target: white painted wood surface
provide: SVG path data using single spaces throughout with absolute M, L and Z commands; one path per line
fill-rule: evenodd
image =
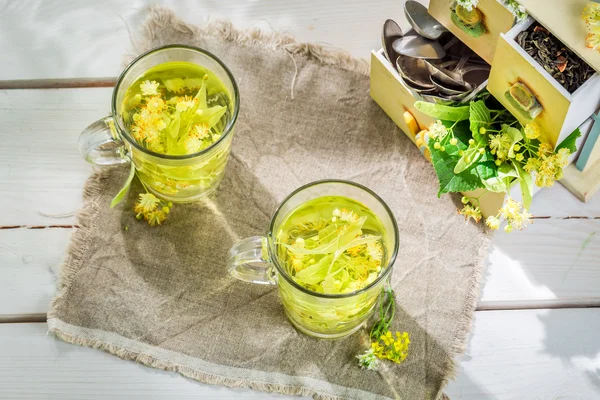
M 457 380 L 446 391 L 454 399 L 600 399 L 600 309 L 582 309 L 476 312 L 475 332 Z M 74 217 L 58 218 L 41 215 L 70 213 L 79 207 L 82 185 L 92 169 L 79 158 L 75 143 L 80 130 L 108 112 L 111 89 L 0 90 L 0 228 L 15 226 L 73 225 Z M 600 294 L 600 196 L 584 205 L 558 184 L 534 197 L 533 213 L 542 218 L 526 231 L 508 235 L 500 231 L 494 235 L 480 304 L 481 308 L 511 308 L 597 304 Z M 142 20 L 150 0 L 58 3 L 35 0 L 18 1 L 0 0 L 0 87 L 9 80 L 114 77 L 120 72 L 120 59 L 130 44 L 126 25 L 134 29 Z M 42 399 L 181 398 L 268 398 L 264 393 L 202 385 L 173 374 L 139 366 L 95 350 L 73 346 L 46 336 L 46 324 L 0 324 L 0 398 Z M 403 19 L 401 1 L 303 1 L 256 0 L 247 2 L 225 1 L 159 1 L 171 7 L 188 22 L 200 22 L 205 16 L 226 17 L 241 27 L 254 26 L 286 30 L 296 35 L 299 40 L 328 43 L 366 58 L 370 50 L 379 47 L 379 29 L 385 18 Z M 54 291 L 55 278 L 72 228 L 36 229 L 0 229 L 0 320 L 6 316 L 45 313 Z
M 600 343 L 597 339 L 597 333 L 600 329 L 600 309 L 567 309 L 562 310 L 494 311 L 476 313 L 475 334 L 463 359 L 459 376 L 445 391 L 452 400 L 498 400 L 551 399 L 590 400 L 600 398 L 599 372 L 600 368 Z M 294 398 L 200 384 L 171 373 L 147 368 L 100 351 L 68 344 L 46 335 L 46 324 L 1 324 L 0 332 L 0 399 L 50 400 L 89 399 L 181 399 L 186 398 L 227 399 L 242 398 L 247 399 Z
M 109 106 L 111 89 L 106 88 L 88 89 L 10 90 L 0 91 L 0 120 L 4 121 L 1 137 L 10 137 L 0 149 L 0 205 L 6 212 L 0 214 L 0 226 L 37 226 L 75 223 L 75 217 L 55 218 L 40 214 L 59 215 L 71 213 L 79 207 L 83 185 L 92 168 L 81 159 L 76 148 L 76 141 L 80 131 L 91 122 L 106 115 Z M 535 196 L 532 209 L 535 215 L 553 218 L 536 220 L 526 231 L 507 234 L 501 231 L 495 233 L 487 262 L 487 281 L 480 300 L 488 307 L 503 301 L 521 302 L 561 299 L 574 300 L 584 298 L 600 302 L 600 219 L 591 219 L 600 216 L 600 196 L 584 205 L 559 184 Z M 40 308 L 41 300 L 12 287 L 13 279 L 3 280 L 21 300 L 0 305 L 0 309 L 12 314 L 45 312 L 46 308 Z M 17 251 L 25 251 L 36 241 L 26 232 L 21 234 L 25 244 Z M 26 282 L 31 268 L 20 269 L 20 282 Z M 56 240 L 54 231 L 47 231 L 48 241 Z M 582 216 L 590 219 L 562 219 L 569 216 Z M 35 293 L 46 293 L 46 304 L 52 295 L 44 290 Z M 51 285 L 53 276 L 49 275 L 45 287 Z M 63 232 L 57 232 L 61 239 L 67 239 Z M 0 269 L 18 262 L 18 258 Z

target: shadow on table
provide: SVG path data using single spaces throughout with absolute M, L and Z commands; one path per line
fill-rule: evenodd
M 529 281 L 537 286 L 545 288 L 558 298 L 574 298 L 573 293 L 581 293 L 581 298 L 589 298 L 597 293 L 600 282 L 600 236 L 595 232 L 600 232 L 600 222 L 593 220 L 573 220 L 552 219 L 548 220 L 537 220 L 524 231 L 507 234 L 503 232 L 495 232 L 493 251 L 500 251 L 506 257 L 519 263 L 514 268 L 519 268 Z M 575 358 L 583 358 L 591 361 L 600 357 L 600 341 L 597 334 L 600 330 L 600 312 L 591 311 L 596 309 L 574 309 L 550 309 L 537 317 L 544 326 L 545 336 L 543 344 L 545 353 L 558 358 L 566 365 L 573 367 Z M 584 375 L 600 394 L 600 364 L 596 363 L 596 368 L 585 370 Z

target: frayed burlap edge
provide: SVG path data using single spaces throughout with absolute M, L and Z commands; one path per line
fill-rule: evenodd
M 258 28 L 254 27 L 243 30 L 236 29 L 230 21 L 207 18 L 201 27 L 188 24 L 178 18 L 172 10 L 159 6 L 152 6 L 149 11 L 149 16 L 142 29 L 141 38 L 132 42 L 134 48 L 125 56 L 124 60 L 127 64 L 141 53 L 156 47 L 156 31 L 166 26 L 176 31 L 196 37 L 211 37 L 249 47 L 258 47 L 305 57 L 310 60 L 315 60 L 324 65 L 334 66 L 363 75 L 368 77 L 370 69 L 369 64 L 366 60 L 356 58 L 347 52 L 328 46 L 318 44 L 298 42 L 291 34 L 276 32 L 266 32 Z
M 134 360 L 148 366 L 169 371 L 176 371 L 186 377 L 208 384 L 217 384 L 230 387 L 243 387 L 268 392 L 275 392 L 288 395 L 311 395 L 318 400 L 342 400 L 346 398 L 322 393 L 309 388 L 252 381 L 226 377 L 208 373 L 184 366 L 162 361 L 149 355 L 132 352 L 126 349 L 98 340 L 83 338 L 63 332 L 52 326 L 52 320 L 56 318 L 56 308 L 66 294 L 70 285 L 87 256 L 92 231 L 97 224 L 98 210 L 99 205 L 94 201 L 107 185 L 107 172 L 95 172 L 87 181 L 84 191 L 84 207 L 78 212 L 77 219 L 78 229 L 72 236 L 66 258 L 61 269 L 61 275 L 58 286 L 58 293 L 52 303 L 48 316 L 50 331 L 63 341 L 79 345 L 104 350 L 126 360 Z M 334 66 L 368 76 L 370 67 L 366 60 L 356 59 L 346 52 L 311 43 L 299 43 L 292 35 L 275 32 L 265 32 L 257 28 L 237 30 L 230 21 L 216 20 L 207 20 L 203 28 L 188 24 L 178 19 L 171 10 L 160 6 L 153 6 L 149 12 L 149 16 L 142 29 L 142 38 L 134 46 L 137 54 L 129 53 L 124 59 L 127 63 L 142 51 L 151 50 L 156 39 L 155 31 L 159 27 L 169 26 L 180 32 L 200 36 L 210 36 L 245 46 L 252 46 L 281 51 L 315 60 L 322 64 Z M 468 291 L 459 322 L 448 356 L 443 368 L 446 376 L 435 399 L 448 399 L 442 390 L 457 373 L 456 357 L 464 353 L 472 326 L 474 313 L 479 293 L 483 269 L 489 246 L 489 237 L 482 241 L 477 256 L 479 260 L 468 282 Z
M 89 258 L 89 248 L 92 234 L 98 223 L 99 211 L 101 206 L 109 206 L 99 204 L 100 195 L 104 192 L 107 186 L 110 171 L 106 169 L 104 170 L 96 171 L 90 176 L 86 182 L 83 193 L 83 205 L 76 215 L 76 223 L 77 227 L 70 237 L 70 241 L 65 258 L 62 263 L 57 288 L 57 293 L 50 306 L 50 309 L 47 315 L 48 320 L 55 318 L 57 307 L 67 294 L 70 285 L 74 280 L 84 261 Z

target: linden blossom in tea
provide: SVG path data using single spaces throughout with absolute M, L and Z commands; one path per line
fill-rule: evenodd
M 385 251 L 382 240 L 384 229 L 380 220 L 369 209 L 354 201 L 343 197 L 332 196 L 314 199 L 304 204 L 289 215 L 283 224 L 277 237 L 279 257 L 289 275 L 299 284 L 314 292 L 329 294 L 348 293 L 357 291 L 374 281 L 381 271 L 381 266 Z
M 121 105 L 121 113 L 125 127 L 136 142 L 143 147 L 155 153 L 173 156 L 182 156 L 200 153 L 210 147 L 210 152 L 200 155 L 192 161 L 175 167 L 166 162 L 158 163 L 153 159 L 140 153 L 134 160 L 138 176 L 152 189 L 156 190 L 161 196 L 170 200 L 177 201 L 182 198 L 194 200 L 198 195 L 205 196 L 215 189 L 223 175 L 231 145 L 231 135 L 220 140 L 233 113 L 233 103 L 229 92 L 219 78 L 211 71 L 191 62 L 178 61 L 159 64 L 148 70 L 127 89 Z
M 126 126 L 139 144 L 156 153 L 175 155 L 183 155 L 195 153 L 207 148 L 221 138 L 227 120 L 226 116 L 231 102 L 229 95 L 223 84 L 211 71 L 189 62 L 167 62 L 151 68 L 128 88 L 123 100 L 121 113 Z
M 276 241 L 279 262 L 289 276 L 298 284 L 312 292 L 328 295 L 346 294 L 350 296 L 324 302 L 317 297 L 301 293 L 285 280 L 279 280 L 280 296 L 286 313 L 294 325 L 303 332 L 320 337 L 336 337 L 343 336 L 357 329 L 368 316 L 372 310 L 381 288 L 371 289 L 363 293 L 351 295 L 370 285 L 388 268 L 385 241 L 385 230 L 381 221 L 370 209 L 357 202 L 343 196 L 328 196 L 313 199 L 301 205 L 284 220 L 277 234 Z

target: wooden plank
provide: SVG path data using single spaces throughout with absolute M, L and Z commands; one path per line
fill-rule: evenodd
M 198 398 L 203 399 L 290 399 L 285 396 L 241 389 L 231 389 L 219 386 L 202 384 L 182 377 L 175 373 L 145 367 L 130 361 L 125 361 L 101 351 L 65 343 L 47 335 L 47 325 L 43 323 L 31 323 L 27 324 L 0 324 L 0 398 L 13 400 L 22 399 L 67 400 L 134 399 L 145 400 Z
M 27 315 L 45 313 L 48 309 L 55 292 L 56 281 L 68 242 L 73 229 L 2 229 L 0 233 L 0 317 L 8 315 Z
M 90 0 L 55 3 L 38 0 L 26 0 L 17 2 L 4 2 L 0 16 L 0 24 L 3 33 L 0 37 L 0 57 L 3 61 L 1 80 L 116 77 L 122 69 L 121 60 L 126 51 L 132 48 L 130 37 L 145 19 L 148 7 L 153 4 L 162 4 L 174 10 L 180 18 L 190 23 L 201 24 L 206 17 L 230 19 L 238 28 L 256 27 L 292 33 L 299 41 L 323 43 L 348 50 L 357 57 L 368 58 L 370 50 L 380 47 L 380 34 L 383 21 L 388 18 L 393 18 L 407 28 L 402 2 L 387 0 L 373 0 L 366 6 L 364 0 L 328 1 L 312 0 L 300 1 L 272 1 L 262 0 L 247 2 L 224 0 L 217 2 L 199 2 L 195 0 L 168 1 L 142 0 L 134 2 L 111 0 L 96 2 Z
M 75 223 L 74 217 L 58 219 L 42 216 L 38 212 L 57 214 L 72 212 L 79 207 L 83 183 L 89 174 L 90 167 L 81 160 L 75 145 L 79 131 L 93 120 L 104 115 L 109 103 L 110 89 L 64 89 L 60 90 L 22 90 L 0 91 L 0 119 L 4 121 L 0 137 L 6 145 L 0 147 L 0 206 L 5 212 L 0 214 L 0 227 L 28 225 L 38 226 Z M 542 191 L 534 197 L 532 209 L 536 216 L 552 218 L 537 221 L 525 231 L 508 234 L 497 232 L 494 237 L 487 266 L 488 276 L 481 301 L 493 305 L 503 301 L 523 302 L 523 306 L 532 301 L 593 299 L 600 297 L 598 257 L 600 236 L 594 235 L 576 262 L 581 246 L 593 233 L 600 230 L 600 219 L 561 219 L 572 217 L 591 218 L 600 217 L 600 197 L 594 197 L 587 205 L 580 202 L 559 184 Z M 58 266 L 67 245 L 68 237 L 66 230 L 55 229 L 40 231 L 20 229 L 0 229 L 0 315 L 20 315 L 45 312 L 51 299 L 54 279 L 48 268 Z M 23 258 L 27 260 L 34 256 L 30 264 L 23 264 Z M 40 243 L 49 243 L 38 248 Z
M 0 118 L 3 122 L 0 137 L 5 144 L 0 147 L 0 190 L 3 194 L 0 203 L 6 211 L 0 214 L 0 226 L 74 224 L 74 218 L 54 218 L 43 216 L 38 213 L 57 215 L 73 212 L 80 206 L 81 189 L 92 168 L 80 158 L 76 146 L 79 133 L 89 124 L 108 113 L 112 89 L 107 88 L 88 89 L 8 90 L 0 91 Z M 537 216 L 551 216 L 558 217 L 577 216 L 600 217 L 600 199 L 594 199 L 584 205 L 558 184 L 549 189 L 543 190 L 535 196 L 531 211 Z
M 0 132 L 0 138 L 3 144 L 0 148 L 0 203 L 5 211 L 0 214 L 0 226 L 19 225 L 74 224 L 74 217 L 60 218 L 49 218 L 40 214 L 62 215 L 71 213 L 80 207 L 83 183 L 90 173 L 91 168 L 80 156 L 77 149 L 77 139 L 80 133 L 87 125 L 108 114 L 112 89 L 67 89 L 63 90 L 0 90 L 0 118 L 3 122 Z
M 551 307 L 579 307 L 600 304 L 600 220 L 582 219 L 570 220 L 560 219 L 538 220 L 525 231 L 507 234 L 502 231 L 495 234 L 486 263 L 486 277 L 478 307 L 484 309 L 505 309 Z M 18 316 L 38 318 L 47 311 L 54 294 L 56 278 L 66 250 L 72 229 L 20 229 L 0 229 L 0 321 Z
M 589 400 L 600 398 L 600 386 L 597 381 L 600 368 L 600 345 L 597 332 L 600 327 L 600 309 L 565 309 L 560 310 L 502 311 L 489 311 L 476 313 L 474 333 L 466 353 L 462 358 L 460 370 L 456 382 L 451 382 L 446 392 L 452 400 L 471 400 L 492 399 L 496 400 L 551 399 Z
M 466 354 L 462 358 L 457 381 L 451 382 L 446 391 L 452 400 L 511 399 L 594 399 L 600 397 L 600 388 L 597 384 L 597 371 L 600 367 L 600 349 L 596 335 L 600 327 L 600 309 L 567 309 L 562 310 L 504 311 L 477 312 L 475 320 L 474 333 Z M 46 324 L 1 324 L 0 329 L 0 391 L 0 398 L 36 400 L 35 399 L 181 399 L 195 396 L 200 398 L 223 399 L 237 398 L 248 399 L 287 398 L 248 390 L 235 390 L 202 384 L 180 377 L 176 374 L 148 368 L 93 349 L 71 345 L 47 336 Z

